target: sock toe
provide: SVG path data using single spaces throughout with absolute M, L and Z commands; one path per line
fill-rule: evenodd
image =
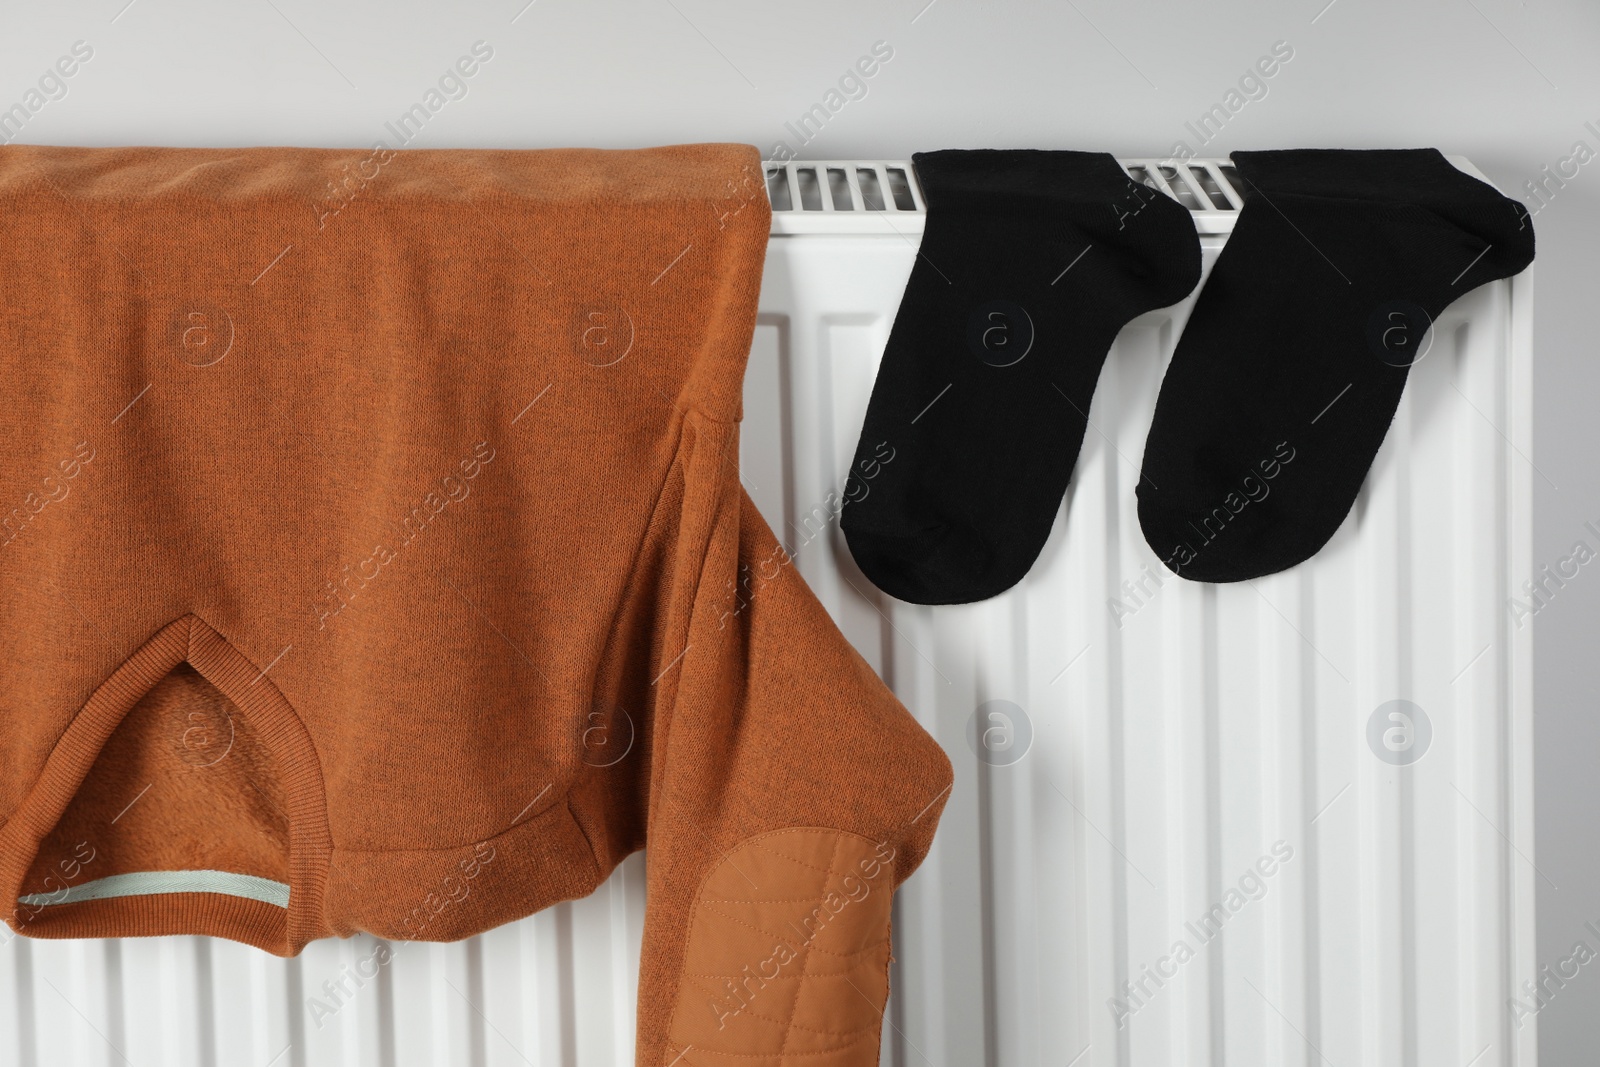
M 925 605 L 944 605 L 970 603 L 994 597 L 1017 583 L 1026 572 L 1026 564 L 1015 574 L 1004 573 L 1005 561 L 997 558 L 982 539 L 948 523 L 930 526 L 913 533 L 891 532 L 845 524 L 843 530 L 850 552 L 860 570 L 877 588 L 901 601 Z
M 1189 508 L 1160 500 L 1159 494 L 1139 494 L 1138 519 L 1147 543 L 1168 570 L 1189 581 L 1221 584 L 1252 580 L 1291 568 L 1313 557 L 1331 537 L 1338 524 L 1324 531 L 1306 526 L 1292 509 L 1287 511 L 1271 506 L 1275 500 L 1246 504 L 1241 512 L 1230 514 L 1224 525 L 1217 520 L 1218 509 Z

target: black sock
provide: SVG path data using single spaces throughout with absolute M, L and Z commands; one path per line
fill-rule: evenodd
M 1452 301 L 1479 285 L 1517 273 L 1531 261 L 1534 249 L 1532 225 L 1522 206 L 1451 165 L 1437 150 L 1302 150 L 1234 153 L 1233 162 L 1242 180 L 1245 206 L 1193 310 L 1161 386 L 1137 489 L 1140 521 L 1147 541 L 1169 569 L 1188 579 L 1211 582 L 1239 581 L 1282 570 L 1309 558 L 1329 540 L 1348 513 L 1396 410 L 1409 371 L 1430 325 Z
M 856 563 L 879 588 L 902 600 L 927 604 L 965 603 L 992 597 L 1016 583 L 1033 563 L 1047 538 L 1081 446 L 1094 387 L 1107 351 L 1123 324 L 1143 312 L 1175 303 L 1192 290 L 1200 274 L 1199 245 L 1191 216 L 1178 202 L 1131 180 L 1108 153 L 1020 151 L 938 151 L 913 157 L 929 209 L 924 237 L 877 376 L 849 481 L 841 525 Z

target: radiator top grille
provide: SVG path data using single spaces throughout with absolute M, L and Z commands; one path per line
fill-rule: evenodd
M 912 163 L 907 160 L 797 160 L 764 163 L 767 191 L 773 207 L 773 234 L 828 233 L 922 233 L 926 206 Z M 1185 162 L 1141 158 L 1119 160 L 1132 179 L 1175 199 L 1192 212 L 1200 233 L 1227 233 L 1243 204 L 1243 181 L 1227 158 L 1196 159 Z

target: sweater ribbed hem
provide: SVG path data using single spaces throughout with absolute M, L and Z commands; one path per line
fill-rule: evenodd
M 246 943 L 281 956 L 290 954 L 282 949 L 287 943 L 286 909 L 267 903 L 224 894 L 200 892 L 188 892 L 103 899 L 47 906 L 25 922 L 11 924 L 20 933 L 41 939 L 108 938 L 177 935 L 209 935 Z
M 188 613 L 162 628 L 100 685 L 61 736 L 30 793 L 0 831 L 0 913 L 18 933 L 48 937 L 141 936 L 169 933 L 205 933 L 240 941 L 278 955 L 294 955 L 309 941 L 332 933 L 323 914 L 323 894 L 332 847 L 326 815 L 320 763 L 307 731 L 285 698 L 265 674 L 200 618 Z M 211 893 L 175 893 L 33 907 L 18 905 L 23 883 L 45 838 L 62 817 L 120 722 L 159 681 L 185 661 L 239 708 L 278 759 L 289 825 L 288 850 L 290 901 L 288 909 Z

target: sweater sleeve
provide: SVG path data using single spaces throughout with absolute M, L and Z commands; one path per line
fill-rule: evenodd
M 647 903 L 641 969 L 637 1063 L 642 1065 L 863 1067 L 877 1063 L 888 980 L 891 893 L 925 857 L 952 780 L 950 761 L 838 630 L 736 479 L 737 424 L 704 421 L 686 467 L 682 525 L 674 547 L 672 584 L 684 592 L 677 610 L 687 621 L 654 650 L 647 854 Z

